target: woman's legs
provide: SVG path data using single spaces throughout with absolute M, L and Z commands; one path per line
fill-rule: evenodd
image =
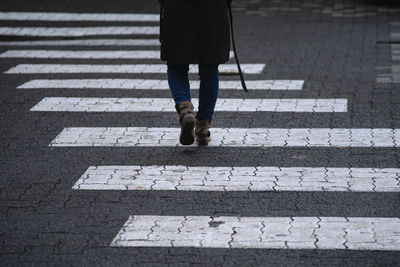
M 180 117 L 181 129 L 180 140 L 181 144 L 188 145 L 193 143 L 195 134 L 199 145 L 203 146 L 207 145 L 210 140 L 210 134 L 209 129 L 218 95 L 219 83 L 219 78 L 218 65 L 211 65 L 199 64 L 200 89 L 199 92 L 199 106 L 196 118 L 194 118 L 193 111 L 193 106 L 191 102 L 190 89 L 188 74 L 189 65 L 182 65 L 167 63 L 168 69 L 167 73 L 170 90 L 175 102 L 175 107 Z
M 199 110 L 196 116 L 195 125 L 195 133 L 197 142 L 199 146 L 207 146 L 210 140 L 210 130 L 209 132 L 210 125 L 214 112 L 214 110 L 218 95 L 219 83 L 219 78 L 218 65 L 205 65 L 199 64 L 200 87 L 199 96 Z
M 174 64 L 167 62 L 167 71 L 169 87 L 172 95 L 176 104 L 183 101 L 191 101 L 190 91 L 190 87 L 188 77 L 188 72 L 189 66 L 188 64 L 184 65 L 180 65 Z
M 213 118 L 214 110 L 218 95 L 219 83 L 219 78 L 218 65 L 207 65 L 199 64 L 200 87 L 199 96 L 199 109 L 196 118 L 203 120 L 208 120 Z
M 209 65 L 199 64 L 200 89 L 199 94 L 199 108 L 196 118 L 203 120 L 210 119 L 213 117 L 215 105 L 217 100 L 219 87 L 219 78 L 218 65 Z M 170 90 L 176 104 L 183 101 L 191 101 L 190 88 L 188 74 L 189 65 L 180 65 L 169 63 L 167 63 L 168 69 L 167 73 Z
M 190 100 L 190 91 L 188 77 L 188 65 L 178 65 L 167 63 L 168 69 L 168 79 L 170 90 L 174 99 L 175 103 L 175 108 L 180 117 L 181 130 L 179 139 L 181 144 L 185 145 L 189 145 L 193 144 L 195 138 L 194 133 L 195 118 L 194 113 L 194 108 Z

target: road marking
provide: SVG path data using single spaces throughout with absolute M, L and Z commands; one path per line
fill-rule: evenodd
M 30 111 L 67 112 L 160 112 L 176 112 L 173 98 L 100 98 L 92 97 L 88 98 L 70 97 L 45 97 L 40 102 L 30 109 Z M 347 112 L 347 99 L 247 99 L 219 98 L 215 106 L 216 111 L 249 112 Z M 196 110 L 198 108 L 198 99 L 193 97 L 192 102 Z
M 136 34 L 149 35 L 159 35 L 159 26 L 97 26 L 95 27 L 0 27 L 0 35 L 15 36 L 31 36 L 66 37 L 95 36 L 93 35 L 132 35 Z
M 268 128 L 211 128 L 211 138 L 210 147 L 400 147 L 400 129 L 374 128 L 376 129 L 352 128 L 347 128 L 343 129 L 337 128 L 332 129 L 328 128 L 296 128 L 290 129 Z M 48 145 L 52 147 L 154 147 L 173 147 L 180 146 L 178 139 L 181 128 L 158 128 L 136 127 L 70 127 L 65 129 Z
M 163 74 L 167 73 L 167 64 L 141 64 L 119 65 L 102 65 L 80 64 L 20 64 L 4 72 L 7 74 L 39 74 L 62 73 L 163 73 Z M 241 64 L 242 72 L 249 74 L 261 74 L 266 64 Z M 237 64 L 219 64 L 219 70 L 221 74 L 238 74 Z M 198 73 L 198 64 L 194 64 L 189 67 L 189 73 Z
M 377 168 L 338 168 L 322 167 L 318 168 L 306 167 L 269 167 L 265 166 L 251 167 L 238 167 L 174 166 L 90 166 L 71 189 L 84 190 L 162 190 L 195 191 L 315 191 L 370 192 L 400 192 L 400 169 L 392 168 L 381 169 Z
M 31 20 L 36 21 L 108 21 L 131 22 L 135 21 L 142 22 L 159 22 L 160 15 L 154 14 L 127 14 L 119 13 L 121 14 L 109 13 L 84 13 L 44 12 L 0 12 L 0 20 L 8 20 L 27 21 Z
M 138 58 L 159 59 L 160 57 L 160 51 L 156 50 L 116 50 L 118 51 L 100 50 L 96 51 L 90 50 L 81 50 L 77 51 L 69 50 L 9 50 L 1 54 L 0 53 L 0 58 L 41 58 L 52 59 L 56 58 L 79 59 L 140 59 Z M 233 52 L 230 52 L 230 58 L 233 58 Z
M 392 60 L 395 61 L 400 60 L 400 44 L 392 44 L 391 47 L 392 56 Z M 398 38 L 396 38 L 400 40 L 400 33 L 398 33 Z
M 23 41 L 6 41 L 0 42 L 0 46 L 160 46 L 160 43 L 158 39 L 89 39 L 87 40 L 57 40 Z
M 281 249 L 333 249 L 356 250 L 400 250 L 400 218 L 336 217 L 238 217 L 230 216 L 222 217 L 200 216 L 176 216 L 134 215 L 129 218 L 109 246 L 122 247 L 192 247 L 215 248 L 248 248 Z
M 167 80 L 137 79 L 38 79 L 29 81 L 16 88 L 21 89 L 44 89 L 51 88 L 86 89 L 142 89 L 165 90 L 169 90 L 169 85 Z M 304 80 L 247 80 L 246 84 L 249 89 L 256 90 L 301 90 L 304 84 Z M 219 89 L 238 89 L 243 90 L 240 81 L 225 81 L 219 80 Z M 190 81 L 190 89 L 199 89 L 200 81 Z

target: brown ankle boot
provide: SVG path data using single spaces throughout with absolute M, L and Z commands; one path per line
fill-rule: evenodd
M 200 120 L 196 118 L 195 123 L 195 130 L 196 140 L 199 146 L 207 146 L 210 140 L 210 133 L 209 129 L 210 127 L 211 119 L 207 120 Z
M 182 101 L 175 105 L 175 108 L 177 112 L 180 116 L 180 123 L 181 127 L 180 138 L 180 143 L 183 145 L 190 145 L 194 143 L 194 125 L 195 123 L 194 108 L 191 102 L 189 101 Z

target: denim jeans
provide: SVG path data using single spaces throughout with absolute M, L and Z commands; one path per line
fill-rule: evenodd
M 219 82 L 219 78 L 218 65 L 207 65 L 199 64 L 199 75 L 200 79 L 199 98 L 199 105 L 196 117 L 201 120 L 207 120 L 213 117 L 216 101 L 218 96 Z M 183 101 L 191 100 L 189 81 L 188 74 L 189 65 L 178 65 L 167 62 L 168 71 L 167 71 L 169 87 L 176 104 Z

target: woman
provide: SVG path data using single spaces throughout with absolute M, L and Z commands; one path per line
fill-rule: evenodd
M 210 133 L 209 129 L 218 95 L 219 81 L 218 65 L 228 61 L 230 48 L 230 33 L 228 11 L 228 5 L 232 0 L 159 0 L 161 5 L 160 22 L 161 60 L 167 61 L 167 72 L 169 87 L 175 102 L 175 107 L 180 119 L 181 130 L 180 135 L 180 143 L 184 145 L 193 145 L 195 138 L 199 146 L 207 146 L 210 140 Z M 191 100 L 188 76 L 189 64 L 198 64 L 200 81 L 199 100 L 198 112 L 195 117 Z

